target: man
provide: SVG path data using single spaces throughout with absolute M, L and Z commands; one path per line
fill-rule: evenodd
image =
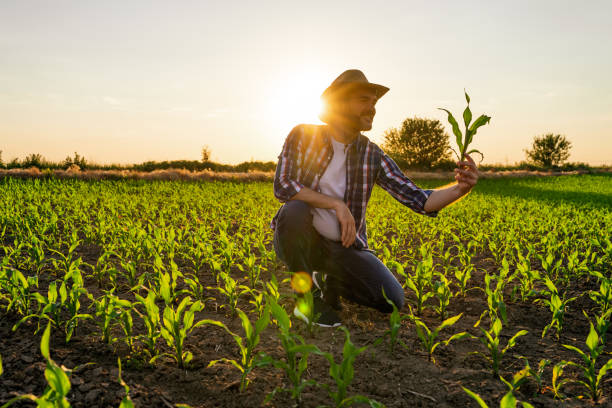
M 346 70 L 321 95 L 326 107 L 319 117 L 326 125 L 296 125 L 286 139 L 277 165 L 274 183 L 274 195 L 284 204 L 278 211 L 270 224 L 274 231 L 274 247 L 277 255 L 292 272 L 305 271 L 313 278 L 314 315 L 320 315 L 316 324 L 331 327 L 340 325 L 341 321 L 336 311 L 341 309 L 339 297 L 386 312 L 392 312 L 392 306 L 384 299 L 383 292 L 400 310 L 405 302 L 402 285 L 368 247 L 365 215 L 368 202 L 375 182 L 401 203 L 418 213 L 435 218 L 439 210 L 468 193 L 478 180 L 478 171 L 473 160 L 457 162 L 459 168 L 455 169 L 457 184 L 439 190 L 423 190 L 406 177 L 392 159 L 360 132 L 372 128 L 376 102 L 388 91 L 387 87 L 369 82 L 360 70 Z M 307 316 L 296 307 L 293 314 L 307 321 Z

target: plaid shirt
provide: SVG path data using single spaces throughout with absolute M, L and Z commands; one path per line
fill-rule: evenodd
M 346 188 L 344 200 L 355 220 L 356 228 L 356 238 L 353 245 L 359 249 L 368 249 L 365 217 L 367 204 L 369 200 L 375 183 L 382 187 L 401 203 L 418 213 L 433 217 L 437 216 L 438 211 L 426 212 L 424 208 L 425 202 L 433 190 L 423 190 L 406 177 L 394 161 L 364 135 L 360 134 L 348 147 L 346 162 Z M 274 195 L 282 203 L 287 202 L 305 186 L 319 192 L 319 182 L 332 158 L 333 150 L 328 125 L 314 125 L 300 124 L 293 128 L 287 137 L 278 160 L 274 182 Z M 273 218 L 270 227 L 274 230 L 280 208 Z

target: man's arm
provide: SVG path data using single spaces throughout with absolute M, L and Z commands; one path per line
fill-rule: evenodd
M 469 192 L 477 182 L 478 178 L 478 171 L 474 161 L 470 156 L 465 155 L 468 161 L 457 162 L 458 168 L 455 168 L 455 178 L 458 183 L 446 188 L 435 190 L 432 192 L 425 203 L 424 208 L 426 212 L 438 211 L 457 200 Z
M 354 243 L 356 236 L 356 230 L 355 221 L 347 205 L 342 200 L 328 196 L 324 194 L 315 191 L 307 187 L 302 187 L 300 191 L 291 198 L 291 200 L 301 200 L 316 208 L 334 209 L 341 228 L 341 241 L 343 246 L 348 247 Z

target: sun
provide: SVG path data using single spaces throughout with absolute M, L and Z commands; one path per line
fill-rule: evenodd
M 263 109 L 266 119 L 272 130 L 280 139 L 284 139 L 293 127 L 301 123 L 314 124 L 323 124 L 318 117 L 323 107 L 320 96 L 324 89 L 329 85 L 330 81 L 326 74 L 313 70 L 305 70 L 294 73 L 283 78 L 277 78 L 267 94 Z

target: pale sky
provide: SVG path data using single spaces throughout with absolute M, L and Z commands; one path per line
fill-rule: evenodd
M 448 108 L 459 119 L 465 106 L 463 88 L 469 92 L 474 117 L 483 113 L 492 117 L 489 125 L 481 127 L 472 144 L 486 155 L 484 163 L 512 163 L 523 160 L 534 136 L 550 132 L 564 134 L 573 144 L 570 160 L 599 165 L 612 163 L 612 51 L 612 1 L 380 1 L 154 1 L 43 1 L 1 0 L 0 5 L 0 148 L 4 162 L 36 152 L 55 162 L 76 152 L 97 163 L 137 163 L 148 160 L 200 159 L 201 146 L 209 145 L 213 160 L 232 164 L 250 160 L 275 161 L 290 129 L 300 123 L 322 124 L 317 117 L 320 93 L 345 69 L 361 69 L 370 81 L 390 87 L 390 91 L 379 100 L 372 130 L 363 133 L 379 145 L 386 129 L 400 126 L 403 119 L 415 116 L 439 119 L 452 134 L 444 113 L 436 108 Z

